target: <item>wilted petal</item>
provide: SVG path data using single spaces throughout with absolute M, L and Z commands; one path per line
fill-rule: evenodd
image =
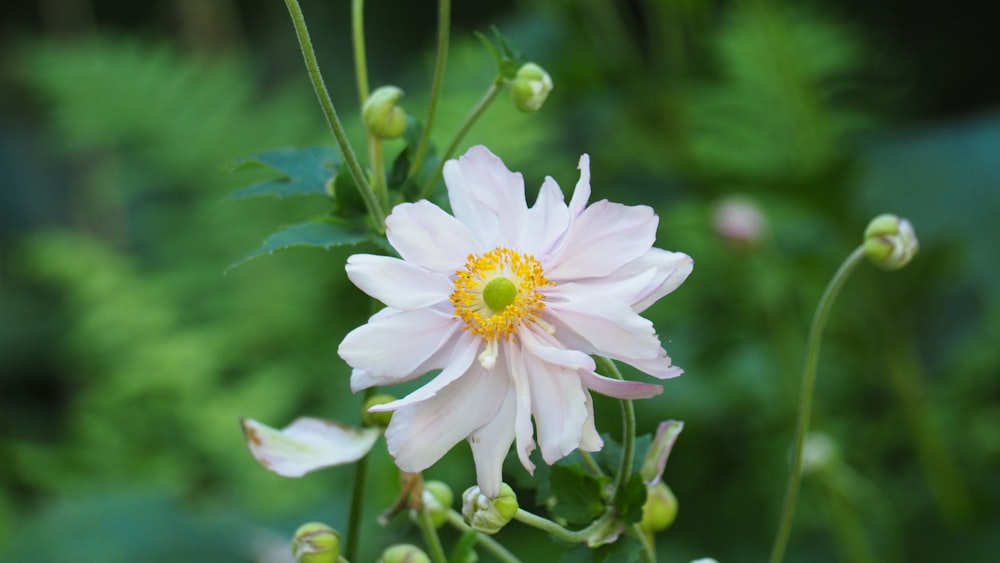
M 653 486 L 659 483 L 668 458 L 674 444 L 684 425 L 682 421 L 669 420 L 660 423 L 641 466 L 640 473 L 645 483 L 649 486 Z
M 332 422 L 314 418 L 302 417 L 283 429 L 277 430 L 248 418 L 241 419 L 245 439 L 252 454 L 266 469 L 285 477 L 300 477 L 312 471 L 326 467 L 354 462 L 366 455 L 380 434 L 379 430 L 372 428 L 352 428 Z

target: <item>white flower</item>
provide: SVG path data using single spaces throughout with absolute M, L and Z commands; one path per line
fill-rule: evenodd
M 586 206 L 590 195 L 588 155 L 578 161 L 581 175 L 568 206 L 555 180 L 546 177 L 534 206 L 527 207 L 522 175 L 510 172 L 499 158 L 480 145 L 443 168 L 454 217 L 427 201 L 397 205 L 386 221 L 388 240 L 402 258 L 355 254 L 347 262 L 348 277 L 361 289 L 388 306 L 346 336 L 338 352 L 352 368 L 352 390 L 406 382 L 434 370 L 442 371 L 406 397 L 371 409 L 395 411 L 386 432 L 389 451 L 402 471 L 417 472 L 428 468 L 463 438 L 470 443 L 482 492 L 492 498 L 500 491 L 502 461 L 514 441 L 522 465 L 531 473 L 535 429 L 543 460 L 550 465 L 577 448 L 594 452 L 604 445 L 595 428 L 590 390 L 618 398 L 648 398 L 663 391 L 659 385 L 610 379 L 596 374 L 592 353 L 619 360 L 660 379 L 681 375 L 661 346 L 651 322 L 638 315 L 658 299 L 678 287 L 693 269 L 688 255 L 652 248 L 658 221 L 651 208 L 602 201 Z

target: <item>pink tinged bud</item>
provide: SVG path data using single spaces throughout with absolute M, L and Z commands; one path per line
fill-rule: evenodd
M 660 423 L 641 466 L 640 474 L 647 486 L 652 486 L 659 483 L 668 458 L 676 440 L 684 426 L 682 421 L 669 420 Z
M 713 212 L 713 226 L 717 233 L 725 239 L 735 244 L 752 245 L 758 242 L 765 236 L 767 229 L 767 220 L 759 206 L 751 199 L 741 196 L 734 195 L 725 197 L 716 203 Z

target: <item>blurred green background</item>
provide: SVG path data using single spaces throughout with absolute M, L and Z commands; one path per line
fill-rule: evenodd
M 553 76 L 556 88 L 541 112 L 523 116 L 502 97 L 468 136 L 465 145 L 485 143 L 536 190 L 547 173 L 570 190 L 579 153 L 591 154 L 594 197 L 654 206 L 661 218 L 658 246 L 693 255 L 696 271 L 683 287 L 647 311 L 684 377 L 666 382 L 664 395 L 636 405 L 644 433 L 668 417 L 687 422 L 664 476 L 681 501 L 678 522 L 656 539 L 661 562 L 709 556 L 728 563 L 765 560 L 779 515 L 807 324 L 825 282 L 858 241 L 868 218 L 887 210 L 908 217 L 917 229 L 922 252 L 907 269 L 890 274 L 865 265 L 849 281 L 831 318 L 821 360 L 813 425 L 837 452 L 806 476 L 787 561 L 992 561 L 1000 549 L 1000 259 L 1000 78 L 996 71 L 996 5 L 845 1 L 524 1 L 456 3 L 445 94 L 434 139 L 443 146 L 493 77 L 492 61 L 472 34 L 495 24 Z M 345 333 L 365 320 L 370 308 L 342 274 L 347 251 L 293 250 L 223 271 L 277 228 L 325 212 L 324 200 L 226 200 L 226 194 L 265 175 L 224 172 L 233 159 L 276 147 L 332 144 L 306 78 L 284 5 L 277 0 L 42 0 L 4 4 L 0 21 L 0 562 L 288 562 L 287 539 L 298 524 L 315 518 L 343 528 L 352 469 L 340 467 L 291 481 L 266 472 L 246 453 L 237 419 L 246 415 L 278 427 L 303 414 L 356 423 L 360 409 L 335 348 Z M 366 23 L 372 85 L 394 83 L 408 92 L 402 103 L 416 116 L 424 116 L 434 47 L 436 3 L 370 0 Z M 348 32 L 349 2 L 302 2 L 334 100 L 351 125 L 358 113 Z M 388 542 L 420 540 L 403 517 L 380 531 L 372 518 L 395 498 L 396 482 L 384 445 L 375 446 L 362 561 L 372 561 Z M 763 232 L 748 242 L 724 237 L 717 224 L 719 204 L 734 194 L 752 203 L 765 219 Z M 555 559 L 562 547 L 516 524 L 497 536 L 527 561 Z M 426 475 L 445 480 L 459 492 L 474 481 L 468 448 L 461 445 Z M 600 430 L 617 433 L 618 411 L 612 401 L 597 399 Z

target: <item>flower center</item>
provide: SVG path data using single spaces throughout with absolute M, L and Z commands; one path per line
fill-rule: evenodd
M 538 290 L 551 283 L 544 277 L 541 264 L 536 258 L 504 247 L 497 247 L 481 255 L 470 255 L 464 269 L 457 271 L 450 299 L 455 308 L 455 315 L 465 323 L 464 328 L 482 337 L 489 347 L 495 347 L 496 340 L 514 336 L 522 324 L 535 321 L 544 307 L 544 295 Z

